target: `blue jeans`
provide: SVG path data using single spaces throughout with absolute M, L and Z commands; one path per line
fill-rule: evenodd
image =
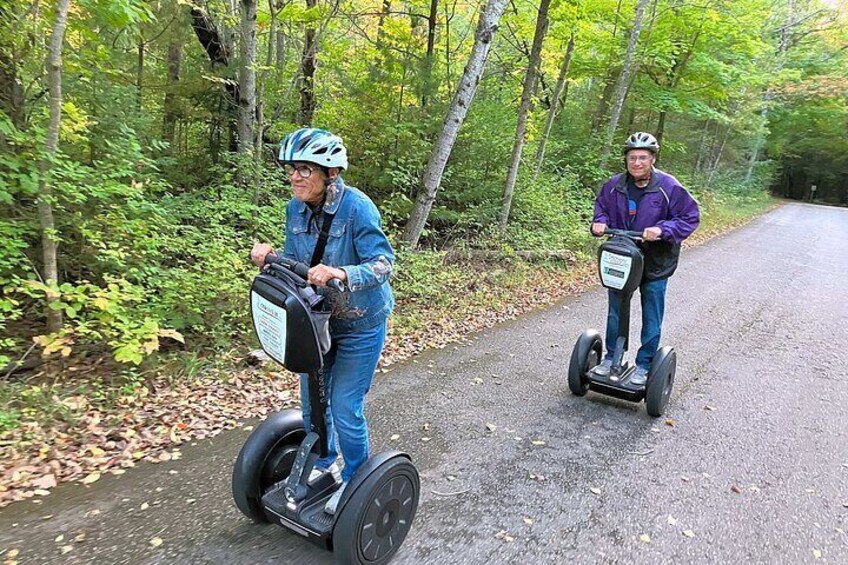
M 329 403 L 326 411 L 328 456 L 318 461 L 317 465 L 327 468 L 334 462 L 340 449 L 345 462 L 341 480 L 348 482 L 357 470 L 369 457 L 369 436 L 364 411 L 365 396 L 370 388 L 385 340 L 387 323 L 383 323 L 378 326 L 354 332 L 332 335 L 332 346 L 324 358 L 324 366 L 326 393 Z M 303 416 L 307 431 L 309 427 L 310 406 L 307 390 L 307 374 L 301 374 L 301 399 Z
M 651 363 L 658 349 L 664 312 L 667 278 L 642 282 L 639 289 L 642 312 L 641 345 L 637 353 L 636 360 L 637 366 L 650 369 Z M 606 334 L 607 358 L 612 358 L 615 345 L 618 334 L 620 292 L 609 288 L 609 307 Z

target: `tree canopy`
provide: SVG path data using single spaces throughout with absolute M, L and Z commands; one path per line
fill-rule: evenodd
M 434 248 L 462 245 L 558 250 L 583 245 L 594 185 L 619 167 L 620 143 L 630 131 L 651 131 L 662 140 L 660 166 L 679 177 L 696 194 L 771 190 L 791 198 L 807 198 L 813 183 L 819 200 L 848 205 L 848 12 L 844 0 L 388 0 L 24 0 L 0 6 L 0 238 L 0 367 L 35 343 L 44 351 L 103 350 L 123 362 L 138 363 L 166 338 L 179 339 L 187 333 L 226 343 L 245 327 L 241 296 L 248 269 L 243 256 L 255 240 L 281 243 L 287 185 L 272 157 L 282 135 L 303 124 L 327 128 L 344 137 L 353 164 L 344 179 L 376 200 L 395 243 Z M 449 147 L 444 140 L 457 104 L 465 105 Z M 427 170 L 433 195 L 424 211 L 416 203 L 427 188 Z M 467 73 L 484 42 L 478 77 Z M 473 80 L 470 98 L 462 98 L 462 79 Z M 420 226 L 402 233 L 415 210 Z

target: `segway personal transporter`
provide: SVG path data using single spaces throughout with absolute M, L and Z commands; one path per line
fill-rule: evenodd
M 250 293 L 253 324 L 263 350 L 275 361 L 294 373 L 308 373 L 308 394 L 312 408 L 309 431 L 305 430 L 301 410 L 289 410 L 273 413 L 253 431 L 240 451 L 233 470 L 232 490 L 235 503 L 241 512 L 256 522 L 272 522 L 298 533 L 317 545 L 333 551 L 338 562 L 349 564 L 385 564 L 392 558 L 406 537 L 416 513 L 420 488 L 419 475 L 409 456 L 399 451 L 389 451 L 371 457 L 359 468 L 344 491 L 334 516 L 324 512 L 324 504 L 342 484 L 330 471 L 312 474 L 316 461 L 328 454 L 325 414 L 327 403 L 323 371 L 323 356 L 330 348 L 329 313 L 324 310 L 324 300 L 306 281 L 308 265 L 270 254 L 266 262 L 270 267 L 254 279 Z M 329 285 L 341 291 L 341 282 L 335 279 Z
M 644 266 L 644 258 L 637 244 L 642 238 L 642 232 L 606 228 L 604 235 L 613 236 L 600 246 L 598 254 L 599 274 L 603 286 L 620 292 L 619 325 L 610 372 L 607 376 L 595 371 L 602 358 L 603 342 L 598 331 L 591 329 L 584 331 L 575 344 L 570 361 L 568 377 L 569 388 L 574 395 L 583 396 L 588 390 L 634 402 L 645 400 L 648 414 L 656 418 L 663 414 L 672 391 L 676 367 L 676 353 L 671 346 L 661 347 L 653 359 L 645 385 L 634 385 L 629 380 L 637 367 L 623 360 L 629 344 L 630 312 L 631 299 L 642 278 Z

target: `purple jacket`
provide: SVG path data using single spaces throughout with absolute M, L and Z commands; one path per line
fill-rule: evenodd
M 645 257 L 645 280 L 654 280 L 670 277 L 676 270 L 682 241 L 694 232 L 700 222 L 699 206 L 692 196 L 684 189 L 675 177 L 657 169 L 653 169 L 651 182 L 643 189 L 645 193 L 639 204 L 633 226 L 628 226 L 629 211 L 627 189 L 627 174 L 623 173 L 616 175 L 606 182 L 596 198 L 593 222 L 605 223 L 612 228 L 642 231 L 646 228 L 656 226 L 662 229 L 661 240 L 654 242 L 646 242 L 640 245 Z

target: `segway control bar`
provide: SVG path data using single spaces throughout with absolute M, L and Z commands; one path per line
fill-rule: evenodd
M 305 263 L 295 261 L 287 257 L 278 255 L 273 253 L 268 253 L 265 258 L 265 265 L 278 265 L 284 267 L 295 274 L 304 279 L 304 281 L 308 279 L 309 266 Z M 339 292 L 343 292 L 343 282 L 336 277 L 327 281 L 326 285 L 330 288 Z
M 638 231 L 624 230 L 611 228 L 607 227 L 602 235 L 613 236 L 622 236 L 639 241 L 643 240 L 643 232 Z

